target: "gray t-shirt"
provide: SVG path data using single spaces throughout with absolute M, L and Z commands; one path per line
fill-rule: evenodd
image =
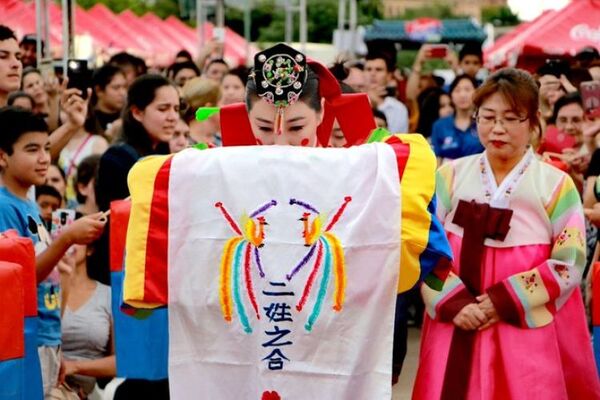
M 62 349 L 65 359 L 76 360 L 87 360 L 103 358 L 108 354 L 112 315 L 111 310 L 111 288 L 96 281 L 97 286 L 89 300 L 75 311 L 66 308 L 62 321 Z M 76 376 L 75 380 L 88 394 L 93 388 L 96 379 L 90 377 Z

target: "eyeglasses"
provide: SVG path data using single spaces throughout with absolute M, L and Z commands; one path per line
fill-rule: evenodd
M 481 115 L 475 114 L 474 117 L 475 120 L 479 126 L 487 128 L 495 126 L 498 121 L 502 127 L 506 129 L 516 128 L 515 127 L 529 119 L 529 117 L 521 117 L 511 116 L 497 117 L 494 115 Z

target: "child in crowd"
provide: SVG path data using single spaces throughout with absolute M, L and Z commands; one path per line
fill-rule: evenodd
M 51 230 L 52 214 L 53 212 L 60 208 L 62 202 L 62 198 L 59 192 L 54 187 L 47 185 L 40 185 L 35 187 L 35 194 L 36 202 L 40 211 L 40 215 L 48 230 Z
M 47 279 L 72 244 L 88 244 L 100 235 L 104 227 L 104 222 L 100 220 L 100 214 L 82 218 L 65 228 L 60 236 L 50 243 L 39 242 L 41 222 L 37 205 L 26 197 L 28 192 L 34 185 L 40 185 L 45 182 L 50 162 L 48 125 L 30 111 L 14 107 L 0 108 L 0 125 L 3 131 L 0 137 L 0 166 L 3 187 L 0 188 L 0 232 L 13 228 L 22 236 L 31 238 L 36 245 L 36 269 L 39 324 L 38 325 L 38 351 L 40 358 L 44 393 L 48 394 L 56 385 L 61 361 L 60 350 L 61 339 L 60 322 L 59 286 L 58 281 Z M 36 381 L 32 375 L 32 382 Z

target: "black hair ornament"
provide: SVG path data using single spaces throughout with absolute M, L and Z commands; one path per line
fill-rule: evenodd
M 250 76 L 255 82 L 258 96 L 276 107 L 276 112 L 274 126 L 274 132 L 279 136 L 282 132 L 282 128 L 285 108 L 295 103 L 299 98 L 303 90 L 307 77 L 307 69 L 306 58 L 303 54 L 292 48 L 281 43 L 255 55 L 254 62 L 255 66 Z

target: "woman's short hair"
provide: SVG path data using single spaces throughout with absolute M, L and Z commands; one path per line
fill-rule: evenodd
M 489 76 L 485 81 L 475 92 L 473 99 L 474 104 L 477 109 L 490 97 L 496 93 L 500 94 L 510 106 L 513 111 L 519 113 L 525 112 L 529 119 L 531 127 L 539 127 L 540 122 L 538 117 L 539 99 L 539 91 L 538 86 L 532 75 L 523 70 L 514 68 L 504 68 Z

